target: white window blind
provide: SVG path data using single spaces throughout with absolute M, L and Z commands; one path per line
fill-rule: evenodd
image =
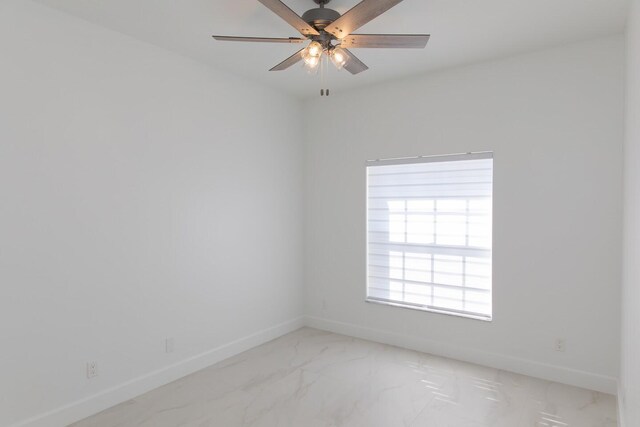
M 371 301 L 489 320 L 492 315 L 492 215 L 493 153 L 469 154 L 367 162 L 367 251 L 368 267 L 367 300 Z

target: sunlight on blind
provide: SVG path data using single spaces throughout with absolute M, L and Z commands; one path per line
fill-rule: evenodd
M 367 167 L 368 191 L 368 277 L 367 296 L 370 301 L 393 303 L 411 307 L 490 319 L 492 314 L 492 208 L 493 162 L 491 153 L 449 156 L 399 161 L 396 165 L 389 161 L 373 162 Z

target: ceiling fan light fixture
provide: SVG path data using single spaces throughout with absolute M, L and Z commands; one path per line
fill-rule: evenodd
M 314 74 L 318 71 L 320 63 L 321 57 L 308 56 L 304 58 L 304 62 L 303 65 L 306 71 L 310 74 Z
M 318 58 L 322 55 L 323 51 L 323 47 L 320 43 L 316 41 L 312 41 L 309 45 L 306 50 L 308 56 L 311 57 Z
M 331 50 L 330 54 L 330 58 L 335 67 L 340 70 L 344 67 L 348 60 L 348 56 L 347 56 L 345 51 L 341 48 L 336 46 Z
M 304 63 L 304 68 L 311 74 L 315 74 L 320 64 L 323 52 L 323 46 L 319 43 L 313 40 L 302 52 L 302 56 Z

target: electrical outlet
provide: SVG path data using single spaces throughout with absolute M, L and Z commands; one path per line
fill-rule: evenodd
M 173 353 L 174 349 L 174 339 L 171 337 L 165 339 L 165 352 L 168 353 Z
M 325 311 L 327 310 L 327 304 L 326 300 L 322 300 L 322 310 Z
M 556 340 L 555 345 L 555 350 L 558 352 L 565 352 L 566 347 L 566 343 L 564 339 L 563 339 L 560 338 Z
M 87 362 L 86 369 L 86 375 L 88 379 L 94 378 L 98 376 L 98 366 L 96 361 L 90 361 L 92 362 Z

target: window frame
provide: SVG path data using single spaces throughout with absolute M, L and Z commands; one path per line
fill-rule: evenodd
M 365 302 L 374 304 L 445 315 L 488 322 L 492 322 L 494 317 L 493 278 L 493 250 L 494 218 L 493 210 L 494 202 L 494 178 L 495 174 L 494 153 L 490 151 L 465 153 L 384 159 L 369 160 L 365 162 L 365 218 L 365 274 L 366 278 L 365 295 Z M 402 301 L 386 300 L 369 296 L 370 274 L 370 247 L 369 236 L 370 232 L 369 225 L 369 166 L 385 166 L 422 163 L 441 162 L 448 162 L 481 159 L 492 159 L 491 177 L 491 244 L 489 257 L 491 270 L 490 285 L 490 292 L 491 309 L 488 315 L 477 314 L 434 306 L 418 304 Z

